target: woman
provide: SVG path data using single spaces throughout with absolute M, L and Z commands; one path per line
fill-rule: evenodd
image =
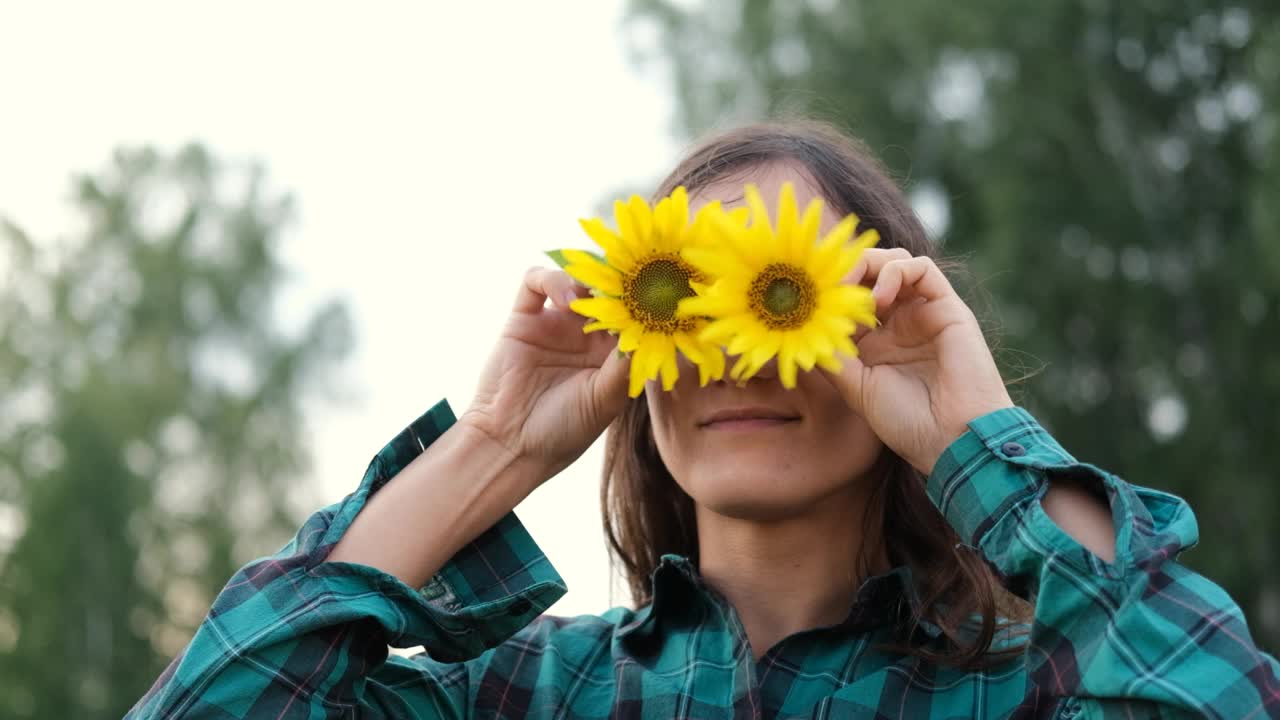
M 790 180 L 801 204 L 820 196 L 833 211 L 823 222 L 854 211 L 883 237 L 846 280 L 873 288 L 882 326 L 858 338 L 862 354 L 839 373 L 807 372 L 786 392 L 768 367 L 744 386 L 718 381 L 700 389 L 692 372 L 683 372 L 672 393 L 651 386 L 635 402 L 627 399 L 627 362 L 604 333 L 586 335 L 568 305 L 586 292 L 560 271 L 530 269 L 470 406 L 456 422 L 446 403 L 434 407 L 378 453 L 356 493 L 313 516 L 285 550 L 244 567 L 223 590 L 193 640 L 131 713 L 132 717 L 697 717 L 1135 717 L 1197 715 L 1238 718 L 1280 717 L 1280 667 L 1256 648 L 1238 608 L 1220 588 L 1175 561 L 1197 539 L 1194 517 L 1177 497 L 1134 486 L 1073 458 L 1008 396 L 976 320 L 930 257 L 932 249 L 901 193 L 860 146 L 822 124 L 755 125 L 711 138 L 676 168 L 656 194 L 684 185 L 693 203 L 740 204 L 744 182 L 755 182 L 769 199 Z M 541 616 L 566 587 L 511 511 L 531 491 L 573 461 L 610 427 L 603 494 L 607 534 L 641 608 L 573 618 Z M 413 658 L 388 657 L 387 645 L 427 649 Z M 1031 610 L 1006 592 L 1035 600 L 1032 623 L 1011 622 Z

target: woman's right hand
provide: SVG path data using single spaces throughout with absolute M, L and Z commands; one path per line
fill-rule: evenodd
M 510 455 L 508 459 L 529 469 L 537 485 L 556 474 L 580 456 L 620 412 L 627 400 L 629 360 L 617 353 L 617 338 L 602 331 L 584 335 L 582 329 L 587 319 L 571 311 L 568 304 L 589 292 L 562 271 L 532 267 L 525 275 L 510 316 L 484 368 L 472 404 L 458 421 L 486 435 Z

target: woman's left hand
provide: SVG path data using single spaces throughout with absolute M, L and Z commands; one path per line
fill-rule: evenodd
M 912 256 L 904 249 L 869 249 L 845 281 L 872 286 L 880 325 L 858 338 L 859 358 L 845 359 L 843 372 L 830 376 L 852 409 L 864 417 L 880 440 L 927 476 L 946 447 L 965 432 L 968 422 L 989 412 L 1013 406 L 976 318 L 931 258 Z

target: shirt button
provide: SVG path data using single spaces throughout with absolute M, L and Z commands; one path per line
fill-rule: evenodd
M 1011 441 L 1009 442 L 1005 442 L 1001 447 L 1001 452 L 1008 457 L 1018 457 L 1026 454 L 1026 449 L 1021 443 Z

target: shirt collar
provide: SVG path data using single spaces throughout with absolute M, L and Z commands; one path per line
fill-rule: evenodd
M 724 598 L 707 584 L 688 557 L 675 554 L 664 554 L 650 576 L 652 602 L 636 612 L 631 621 L 617 630 L 618 638 L 656 639 L 666 623 L 676 624 L 691 618 L 690 611 L 698 603 L 726 604 Z M 862 583 L 844 620 L 828 629 L 854 633 L 867 631 L 910 619 L 913 609 L 919 606 L 919 599 L 909 566 L 900 565 L 882 574 L 869 577 Z M 942 632 L 937 626 L 922 620 L 918 628 L 931 637 L 937 638 Z

